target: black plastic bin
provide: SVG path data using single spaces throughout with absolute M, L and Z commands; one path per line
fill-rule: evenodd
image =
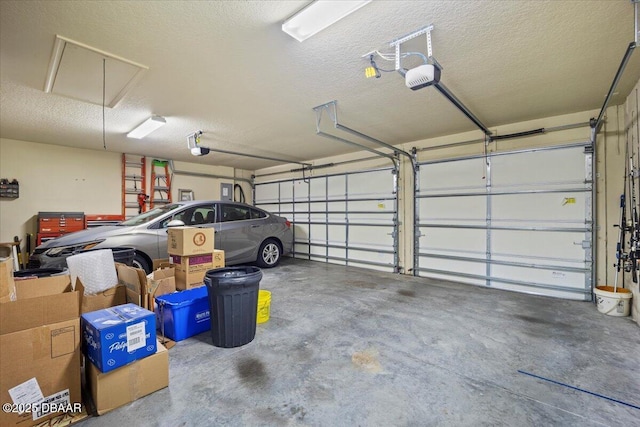
M 211 331 L 213 345 L 218 347 L 229 348 L 242 346 L 252 341 L 255 337 L 258 294 L 260 281 L 262 277 L 262 272 L 259 268 L 251 266 L 230 267 L 208 270 L 203 281 L 207 287 L 210 305 Z
M 114 248 L 95 249 L 81 250 L 73 253 L 74 255 L 88 252 L 109 249 L 111 249 L 114 258 L 114 262 L 122 263 L 128 266 L 132 266 L 135 254 L 135 248 L 131 247 L 112 247 Z

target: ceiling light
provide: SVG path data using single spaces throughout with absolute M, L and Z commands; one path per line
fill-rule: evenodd
M 142 139 L 157 129 L 166 124 L 165 118 L 158 116 L 152 116 L 144 122 L 127 134 L 127 137 L 138 139 Z
M 316 0 L 285 21 L 282 25 L 282 30 L 294 38 L 301 42 L 317 33 L 369 3 L 372 0 L 356 1 L 338 1 Z

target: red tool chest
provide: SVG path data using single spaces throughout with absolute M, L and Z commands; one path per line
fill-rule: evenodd
M 82 230 L 86 228 L 86 219 L 83 212 L 38 212 L 38 228 L 37 245 L 40 245 L 44 241 L 69 233 Z

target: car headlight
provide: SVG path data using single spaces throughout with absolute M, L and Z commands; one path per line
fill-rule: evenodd
M 71 255 L 76 252 L 83 250 L 87 250 L 92 248 L 102 242 L 102 240 L 96 241 L 74 245 L 66 246 L 55 247 L 49 249 L 44 252 L 45 255 L 51 257 L 57 257 L 65 255 Z

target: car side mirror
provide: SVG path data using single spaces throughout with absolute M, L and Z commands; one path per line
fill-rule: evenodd
M 183 226 L 186 224 L 184 222 L 180 220 L 174 219 L 175 220 L 171 220 L 167 225 L 167 228 Z

